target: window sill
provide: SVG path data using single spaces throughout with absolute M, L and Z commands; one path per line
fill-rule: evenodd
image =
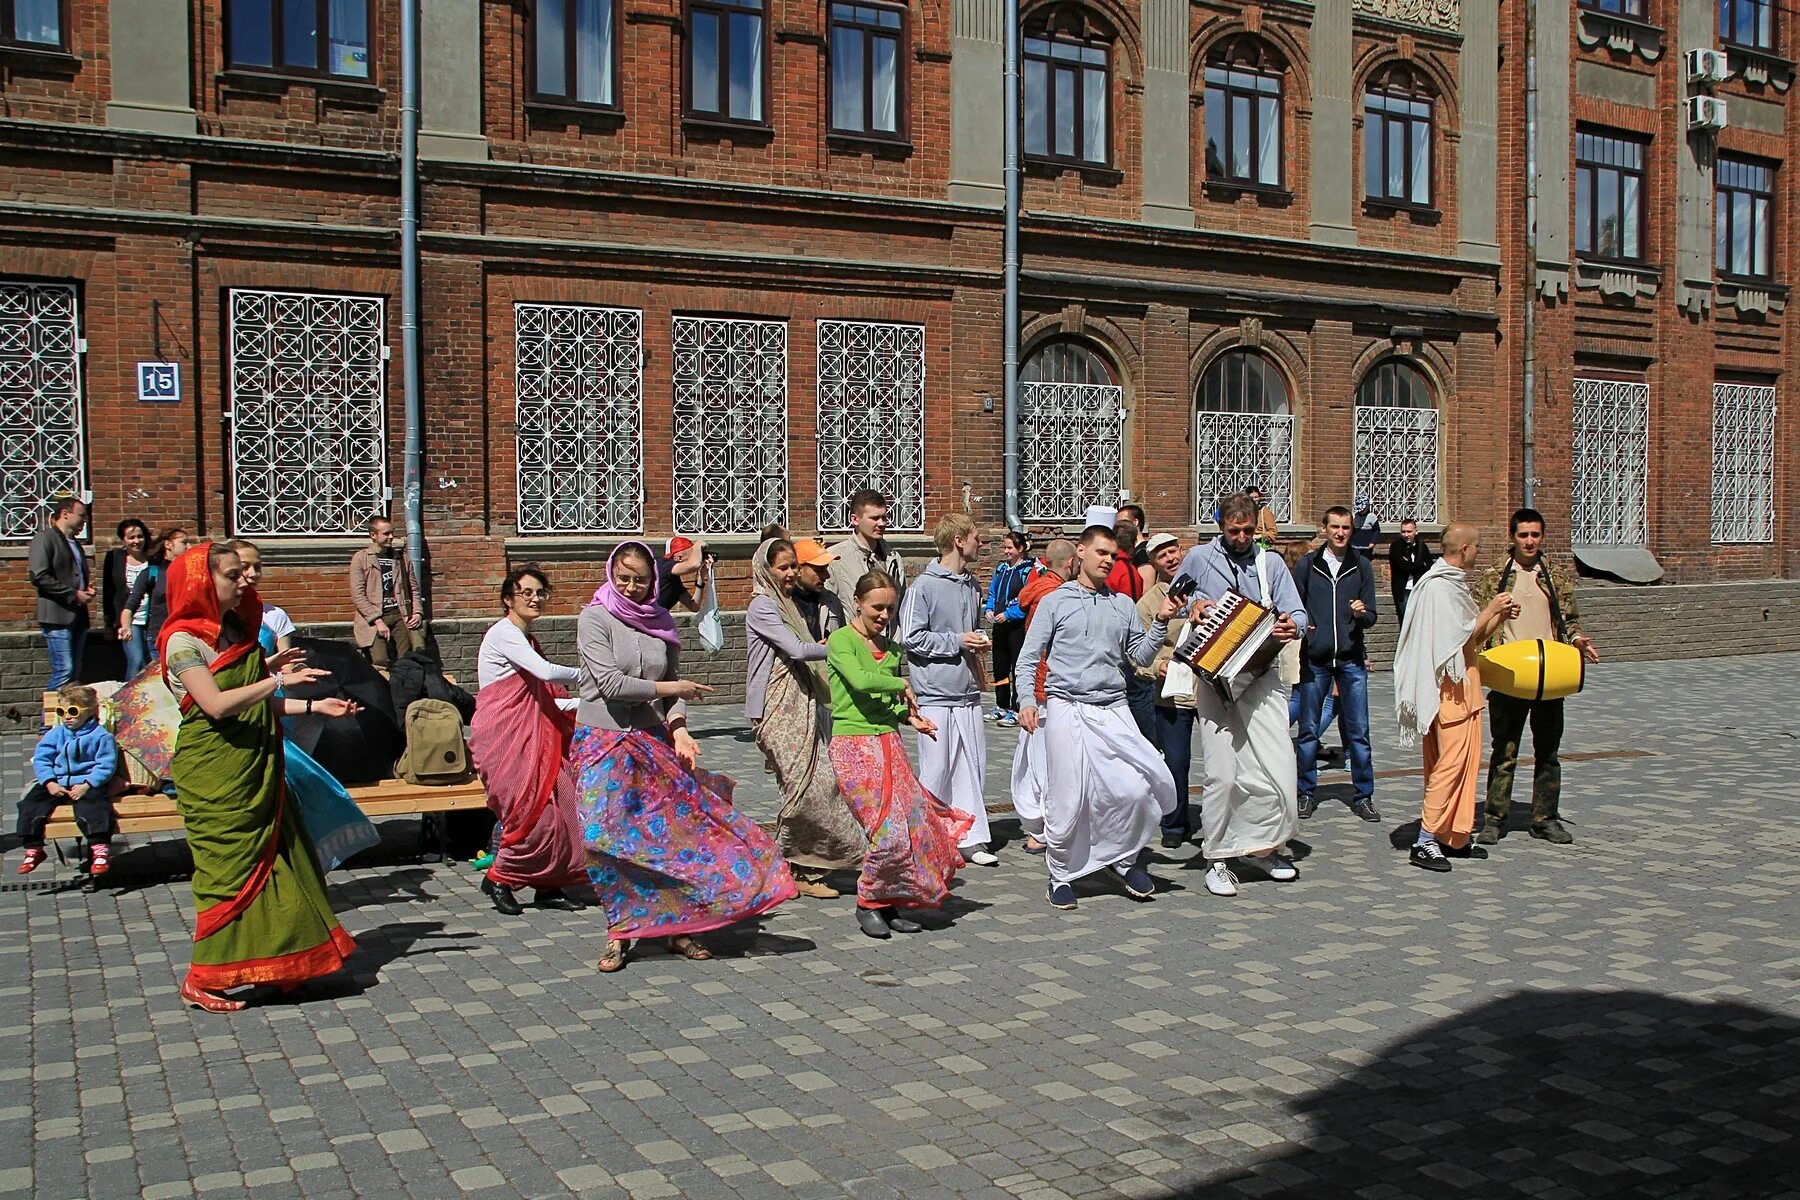
M 1124 175 L 1121 170 L 1099 163 L 1047 158 L 1027 158 L 1022 165 L 1026 173 L 1043 178 L 1055 178 L 1070 173 L 1078 173 L 1084 183 L 1111 187 L 1123 183 Z
M 81 69 L 82 61 L 79 57 L 59 47 L 44 47 L 15 43 L 0 44 L 0 63 L 48 74 L 63 75 L 73 75 Z
M 623 109 L 616 107 L 565 102 L 546 99 L 530 99 L 525 102 L 525 110 L 535 125 L 539 123 L 566 125 L 572 123 L 598 127 L 609 131 L 618 129 L 626 121 Z
M 297 86 L 313 88 L 322 95 L 342 101 L 365 104 L 371 107 L 380 105 L 387 97 L 387 90 L 370 83 L 324 76 L 257 71 L 236 68 L 218 72 L 214 79 L 225 88 L 242 93 L 273 96 L 280 95 Z
M 853 154 L 868 154 L 878 158 L 903 159 L 911 156 L 915 150 L 910 140 L 839 132 L 831 132 L 826 135 L 826 144 L 831 150 Z
M 1792 85 L 1797 65 L 1794 61 L 1769 51 L 1733 43 L 1723 43 L 1722 48 L 1733 71 L 1733 77 L 1747 85 L 1762 86 L 1773 84 L 1777 91 L 1786 92 Z
M 1379 198 L 1364 197 L 1363 210 L 1366 215 L 1385 219 L 1405 215 L 1416 225 L 1435 226 L 1443 220 L 1443 213 L 1431 206 Z
M 1655 62 L 1663 56 L 1666 32 L 1662 27 L 1634 18 L 1581 7 L 1578 11 L 1577 41 L 1583 48 L 1591 50 L 1602 46 L 1615 53 L 1629 55 L 1635 53 L 1648 62 Z
M 763 145 L 773 140 L 774 134 L 773 126 L 760 122 L 742 122 L 699 115 L 687 115 L 682 118 L 682 128 L 685 135 L 710 141 L 729 140 L 735 143 Z
M 1253 195 L 1259 204 L 1270 207 L 1288 207 L 1294 203 L 1294 194 L 1285 187 L 1225 179 L 1206 179 L 1202 185 L 1202 192 L 1207 198 L 1228 201 L 1235 201 L 1244 195 Z

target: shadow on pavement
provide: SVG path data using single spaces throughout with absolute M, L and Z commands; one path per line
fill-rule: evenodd
M 1644 992 L 1525 993 L 1490 1003 L 1407 1037 L 1332 1086 L 1296 1101 L 1294 1108 L 1314 1124 L 1305 1144 L 1174 1193 L 1178 1200 L 1212 1200 L 1248 1196 L 1314 1200 L 1321 1196 L 1753 1197 L 1793 1196 L 1800 1187 L 1800 1159 L 1792 1133 L 1800 1121 L 1800 1021 L 1739 1003 L 1696 1003 Z

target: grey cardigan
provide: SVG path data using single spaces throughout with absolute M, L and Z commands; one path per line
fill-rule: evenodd
M 790 629 L 782 618 L 778 602 L 770 597 L 756 594 L 749 602 L 745 614 L 747 675 L 744 711 L 747 718 L 754 721 L 763 717 L 768 682 L 777 655 L 791 663 L 825 661 L 828 648 L 822 644 L 805 642 Z M 834 612 L 822 605 L 821 622 L 828 634 L 838 627 Z
M 576 713 L 578 722 L 591 728 L 612 730 L 660 728 L 671 718 L 685 715 L 685 704 L 679 700 L 658 700 L 655 683 L 679 678 L 679 648 L 625 624 L 598 604 L 584 607 L 577 621 L 577 647 L 580 659 L 579 704 Z

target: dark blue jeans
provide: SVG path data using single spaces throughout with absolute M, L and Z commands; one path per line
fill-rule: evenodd
M 1317 758 L 1325 701 L 1335 681 L 1337 688 L 1337 713 L 1349 757 L 1355 799 L 1371 798 L 1375 787 L 1369 731 L 1369 718 L 1366 665 L 1359 663 L 1319 664 L 1303 661 L 1300 688 L 1299 738 L 1296 745 L 1298 775 L 1297 794 L 1303 797 L 1313 795 L 1317 779 Z
M 1192 743 L 1196 718 L 1196 710 L 1156 705 L 1153 710 L 1158 736 L 1158 746 L 1174 779 L 1176 796 L 1176 807 L 1161 819 L 1162 832 L 1179 834 L 1185 837 L 1193 832 L 1194 825 L 1190 816 L 1189 793 L 1189 779 Z

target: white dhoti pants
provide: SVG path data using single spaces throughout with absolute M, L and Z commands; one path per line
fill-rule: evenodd
M 919 783 L 934 797 L 958 810 L 972 815 L 975 820 L 959 844 L 964 848 L 989 845 L 991 840 L 985 802 L 986 732 L 979 703 L 967 705 L 946 705 L 920 706 L 920 714 L 937 725 L 937 737 L 918 736 Z
M 1032 836 L 1041 838 L 1044 831 L 1044 794 L 1046 786 L 1047 756 L 1047 736 L 1043 731 L 1033 734 L 1021 730 L 1014 755 L 1011 776 L 1012 802 L 1023 831 Z
M 1265 671 L 1234 704 L 1227 705 L 1212 687 L 1203 684 L 1196 689 L 1196 707 L 1204 770 L 1201 819 L 1203 857 L 1212 860 L 1259 854 L 1285 846 L 1297 829 L 1297 763 L 1288 734 L 1288 704 L 1291 688 L 1280 680 L 1276 669 Z
M 1046 787 L 1043 797 L 1044 840 L 1047 844 L 1046 863 L 1052 884 L 1070 882 L 1105 867 L 1131 862 L 1157 836 L 1162 816 L 1176 807 L 1174 779 L 1158 751 L 1140 733 L 1125 699 L 1110 705 L 1093 705 L 1052 698 L 1044 705 L 1044 725 L 1036 737 L 1046 740 Z

